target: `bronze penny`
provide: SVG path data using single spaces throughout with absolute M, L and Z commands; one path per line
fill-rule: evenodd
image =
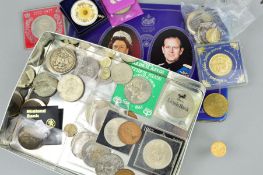
M 117 171 L 115 175 L 134 175 L 136 174 L 132 171 L 128 169 L 120 169 L 119 171 L 118 169 L 118 173 Z
M 138 119 L 137 115 L 131 111 L 128 111 L 128 116 L 134 118 L 134 119 Z
M 124 123 L 119 127 L 118 132 L 118 134 L 121 141 L 126 144 L 133 144 L 137 143 L 140 139 L 142 134 L 141 129 L 136 123 L 132 122 L 128 122 L 130 121 Z

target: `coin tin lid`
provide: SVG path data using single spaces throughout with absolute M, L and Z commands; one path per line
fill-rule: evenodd
M 248 83 L 247 82 L 247 76 L 245 68 L 243 64 L 241 53 L 240 46 L 238 42 L 227 42 L 223 43 L 219 43 L 215 44 L 205 45 L 196 46 L 196 55 L 199 80 L 207 89 L 216 89 L 221 88 L 232 87 Z
M 52 23 L 49 23 L 54 26 L 48 26 L 55 30 L 54 32 L 60 33 L 61 34 L 65 34 L 65 24 L 63 15 L 60 10 L 59 7 L 60 6 L 51 6 L 53 7 L 42 8 L 23 11 L 23 15 L 24 33 L 24 39 L 25 47 L 28 48 L 33 48 L 37 42 L 39 38 L 35 35 L 39 35 L 37 31 L 32 32 L 32 26 L 36 24 L 38 25 L 36 22 L 36 20 L 40 21 L 44 19 L 45 21 L 48 20 Z
M 76 32 L 79 34 L 83 34 L 93 28 L 97 26 L 101 23 L 107 19 L 107 18 L 100 6 L 96 1 L 92 0 L 85 0 L 90 2 L 96 5 L 98 11 L 96 20 L 92 23 L 90 25 L 84 26 L 77 24 L 71 16 L 71 12 L 72 8 L 74 5 L 76 1 L 77 0 L 64 0 L 60 2 L 60 4 L 61 8 L 60 8 L 62 12 L 68 20 L 74 27 Z

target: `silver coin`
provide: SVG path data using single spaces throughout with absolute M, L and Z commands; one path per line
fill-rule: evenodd
M 111 152 L 112 151 L 108 148 L 99 144 L 94 141 L 89 141 L 83 146 L 82 153 L 82 157 L 84 157 L 84 163 L 91 167 L 95 167 L 98 163 L 99 159 L 106 154 L 110 154 Z
M 35 93 L 39 96 L 43 97 L 47 97 L 51 96 L 56 92 L 58 83 L 58 80 L 47 73 L 45 72 L 38 74 L 35 78 L 33 82 L 33 88 Z
M 153 169 L 162 169 L 166 167 L 171 163 L 173 156 L 173 152 L 171 147 L 166 141 L 159 139 L 154 139 L 147 143 L 143 149 L 143 159 L 144 161 L 147 165 L 148 166 Z
M 39 99 L 31 98 L 33 99 L 29 99 L 25 101 L 21 108 L 33 107 L 37 107 L 46 106 L 46 104 L 42 101 Z
M 54 73 L 63 74 L 70 72 L 73 68 L 75 68 L 77 60 L 75 52 L 73 50 L 66 47 L 61 47 L 56 49 L 55 49 L 48 53 L 46 65 L 49 70 L 50 71 Z
M 34 79 L 36 74 L 35 73 L 34 69 L 30 66 L 27 66 L 25 70 L 22 74 L 22 76 L 21 76 L 17 86 L 20 88 L 25 88 L 29 87 L 32 83 Z
M 177 91 L 172 91 L 166 95 L 164 103 L 165 108 L 167 112 L 171 118 L 187 118 L 191 113 L 194 108 L 194 101 L 192 97 L 188 92 L 184 91 L 176 90 Z
M 39 128 L 35 126 L 28 126 L 20 129 L 18 133 L 18 140 L 21 146 L 26 149 L 30 150 L 34 150 L 40 148 L 42 145 L 44 140 L 41 138 L 44 138 L 40 135 L 39 138 L 37 134 L 40 134 L 39 131 L 38 133 Z
M 124 63 L 120 63 L 118 64 L 114 64 L 111 69 L 111 76 L 114 82 L 122 84 L 126 84 L 127 83 L 131 80 L 133 75 L 133 71 L 132 69 L 128 64 Z
M 95 141 L 96 139 L 96 135 L 90 132 L 81 132 L 79 133 L 73 137 L 71 144 L 72 154 L 73 152 L 74 156 L 79 157 L 77 158 L 83 159 L 84 157 L 82 155 L 83 146 L 88 142 L 91 141 Z
M 107 154 L 103 156 L 99 159 L 99 161 L 96 166 L 95 169 L 97 175 L 115 175 L 116 172 L 120 169 L 124 167 L 124 163 L 123 161 L 118 155 L 114 154 Z
M 41 47 L 46 47 L 49 43 L 53 41 L 55 37 L 54 36 L 52 33 L 46 32 L 45 32 L 39 40 L 38 45 Z
M 30 96 L 29 94 L 29 99 L 39 99 L 40 100 L 46 105 L 49 103 L 50 99 L 50 97 L 41 97 L 36 94 L 37 93 L 31 92 Z
M 200 25 L 200 24 L 208 22 L 212 22 L 213 20 L 213 16 L 207 12 L 203 10 L 196 10 L 192 12 L 188 15 L 186 22 L 187 26 L 187 28 L 192 35 L 193 33 L 193 35 L 197 34 L 198 29 Z
M 15 91 L 11 99 L 10 103 L 8 107 L 8 114 L 10 117 L 14 117 L 18 115 L 20 113 L 20 109 L 22 105 L 24 100 L 20 93 L 17 91 Z
M 75 72 L 79 75 L 86 77 L 94 78 L 97 77 L 98 73 L 100 69 L 99 62 L 93 59 L 89 58 L 84 58 L 84 60 L 83 60 L 81 65 L 78 66 L 78 70 Z
M 125 95 L 126 97 L 131 103 L 136 104 L 140 104 L 144 103 L 150 98 L 152 93 L 152 89 L 151 85 L 149 81 L 141 77 L 134 77 L 129 83 L 125 85 L 124 90 Z
M 59 93 L 59 96 L 66 101 L 72 102 L 76 101 L 81 98 L 84 92 L 84 84 L 82 80 L 78 76 L 71 74 L 67 74 L 62 77 L 59 82 L 58 85 L 57 89 Z
M 132 63 L 138 60 L 137 58 L 127 55 L 123 55 L 121 58 L 124 62 L 131 63 Z
M 122 142 L 121 141 L 118 134 L 118 130 L 121 124 L 122 124 L 127 121 L 128 120 L 126 120 L 122 118 L 115 118 L 111 120 L 106 124 L 106 125 L 104 129 L 104 136 L 107 142 L 111 145 L 115 147 L 122 147 L 126 145 Z
M 33 34 L 36 38 L 40 38 L 43 33 L 47 31 L 54 32 L 56 31 L 56 21 L 51 17 L 47 15 L 43 15 L 38 17 L 32 22 L 31 26 L 31 30 Z
M 29 63 L 34 65 L 37 66 L 42 64 L 43 63 L 43 59 L 41 59 L 41 55 L 42 56 L 44 51 L 44 47 L 43 47 L 40 45 L 36 45 L 36 46 L 33 51 L 30 57 L 29 62 Z

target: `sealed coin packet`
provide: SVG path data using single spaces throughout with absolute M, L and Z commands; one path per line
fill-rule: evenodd
M 104 7 L 107 13 L 108 18 L 112 26 L 114 27 L 132 19 L 143 14 L 143 12 L 137 0 L 101 0 Z
M 245 68 L 243 63 L 240 46 L 239 42 L 225 42 L 227 43 L 222 43 L 207 45 L 196 46 L 196 54 L 197 64 L 199 79 L 207 89 L 214 89 L 232 87 L 245 84 L 247 83 L 247 76 Z
M 33 48 L 43 33 L 47 31 L 54 32 L 62 34 L 65 34 L 65 27 L 64 18 L 62 13 L 59 8 L 59 6 L 54 6 L 45 8 L 29 10 L 23 12 L 24 35 L 24 40 L 26 49 L 27 48 Z
M 62 174 L 106 174 L 110 175 L 128 173 L 137 174 L 178 175 L 196 121 L 206 90 L 204 86 L 199 82 L 184 76 L 131 56 L 85 41 L 51 32 L 47 32 L 42 35 L 30 56 L 27 64 L 18 82 L 7 109 L 0 131 L 0 147 Z M 60 109 L 63 109 L 63 115 L 60 114 Z

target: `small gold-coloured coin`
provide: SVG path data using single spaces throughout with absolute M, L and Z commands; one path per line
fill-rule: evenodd
M 128 113 L 128 117 L 129 116 L 135 119 L 138 119 L 137 115 L 133 112 L 132 111 L 128 111 L 127 115 Z
M 77 129 L 76 125 L 72 124 L 67 124 L 64 128 L 64 130 L 65 134 L 69 137 L 73 137 L 74 136 L 78 133 L 78 129 Z
M 212 144 L 210 150 L 211 148 L 211 153 L 216 157 L 224 157 L 226 155 L 227 151 L 227 149 L 226 144 L 220 141 L 217 141 Z
M 132 171 L 128 169 L 119 169 L 116 173 L 115 175 L 134 175 L 136 174 Z
M 100 64 L 102 68 L 106 68 L 110 67 L 110 66 L 112 62 L 110 58 L 107 57 L 105 58 L 104 59 L 100 61 Z
M 120 125 L 119 129 L 118 130 L 118 135 L 121 141 L 126 144 L 133 144 L 137 143 L 140 139 L 142 134 L 141 129 L 136 123 L 132 122 L 128 122 L 130 121 L 126 122 Z
M 222 77 L 228 75 L 231 71 L 233 66 L 233 62 L 229 56 L 225 54 L 221 53 L 217 53 L 219 54 L 215 54 L 210 60 L 209 63 L 209 67 L 212 73 L 216 75 L 217 76 Z
M 209 116 L 217 118 L 218 117 L 222 117 L 228 110 L 228 102 L 226 98 L 222 95 L 218 93 L 213 93 L 209 95 L 205 98 L 203 105 L 203 108 L 204 110 Z
M 102 69 L 101 70 L 99 74 L 99 78 L 103 80 L 106 80 L 110 78 L 111 74 L 111 72 L 109 68 L 106 67 Z
M 206 40 L 210 43 L 216 43 L 220 41 L 221 39 L 221 33 L 218 28 L 214 27 L 216 28 L 210 28 L 206 33 Z

